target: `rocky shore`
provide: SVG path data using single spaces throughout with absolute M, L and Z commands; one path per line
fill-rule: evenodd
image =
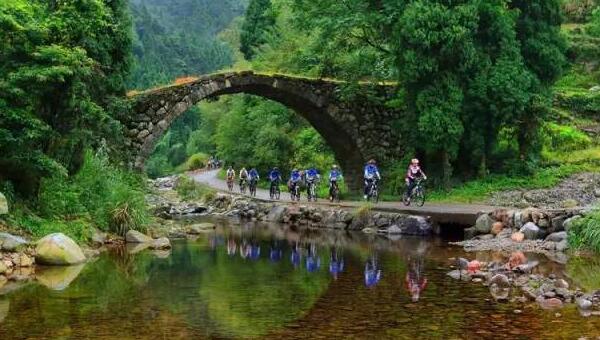
M 565 279 L 557 277 L 554 273 L 541 273 L 537 270 L 538 262 L 534 260 L 528 260 L 523 252 L 518 251 L 510 254 L 507 260 L 495 260 L 488 262 L 482 262 L 475 260 L 470 261 L 464 258 L 451 259 L 450 267 L 454 269 L 446 274 L 453 279 L 483 285 L 489 287 L 491 297 L 497 301 L 508 301 L 526 306 L 534 303 L 543 309 L 552 310 L 557 310 L 569 304 L 576 304 L 581 315 L 586 317 L 593 315 L 600 316 L 600 291 L 586 293 L 579 289 L 571 287 Z M 521 313 L 523 309 L 515 309 L 514 313 Z
M 451 243 L 463 247 L 468 251 L 502 250 L 547 253 L 562 253 L 569 249 L 568 236 L 568 231 L 576 220 L 580 218 L 586 211 L 576 210 L 564 210 L 556 211 L 531 208 L 520 210 L 514 210 L 500 209 L 488 214 L 480 215 L 475 225 L 464 230 L 464 241 Z

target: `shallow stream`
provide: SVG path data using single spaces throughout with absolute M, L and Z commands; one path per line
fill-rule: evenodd
M 446 276 L 453 258 L 463 256 L 484 261 L 508 255 L 488 252 L 466 254 L 460 248 L 448 246 L 446 240 L 399 237 L 392 239 L 358 233 L 297 230 L 275 225 L 228 226 L 222 223 L 216 231 L 201 235 L 197 239 L 174 241 L 172 252 L 137 251 L 134 247 L 109 250 L 92 262 L 80 267 L 36 269 L 36 282 L 25 283 L 10 282 L 0 289 L 0 339 L 126 339 L 271 338 L 275 339 L 351 337 L 358 338 L 464 338 L 566 338 L 595 337 L 600 335 L 600 316 L 581 317 L 574 305 L 552 311 L 542 310 L 535 303 L 527 304 L 494 302 L 487 287 L 480 284 L 455 281 Z M 538 271 L 565 277 L 570 283 L 587 291 L 600 289 L 600 259 L 572 260 L 565 265 L 551 261 L 543 256 L 529 256 L 541 261 Z

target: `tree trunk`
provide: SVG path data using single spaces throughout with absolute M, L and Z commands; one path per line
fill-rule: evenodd
M 447 150 L 443 150 L 442 153 L 442 169 L 443 173 L 442 178 L 442 184 L 445 189 L 449 190 L 450 188 L 450 181 L 452 174 L 452 167 L 450 161 L 450 156 Z

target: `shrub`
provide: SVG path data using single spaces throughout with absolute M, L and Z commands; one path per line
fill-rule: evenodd
M 575 222 L 573 226 L 569 231 L 569 235 L 568 240 L 572 247 L 578 249 L 583 248 L 592 250 L 600 253 L 600 209 L 596 209 L 583 218 Z
M 550 147 L 555 150 L 568 151 L 579 150 L 591 146 L 592 142 L 591 138 L 584 133 L 574 127 L 555 124 L 554 122 L 545 124 L 546 141 L 547 147 Z
M 203 153 L 195 153 L 188 158 L 185 164 L 185 170 L 190 171 L 199 169 L 204 168 L 207 164 L 209 157 L 209 156 Z
M 592 11 L 598 4 L 597 0 L 563 0 L 561 7 L 563 12 L 566 17 L 568 22 L 583 22 L 587 21 L 592 13 Z
M 73 177 L 56 176 L 43 181 L 40 189 L 38 209 L 41 217 L 63 221 L 82 220 L 94 225 L 100 229 L 117 233 L 123 235 L 129 228 L 143 231 L 149 218 L 146 206 L 144 189 L 144 179 L 139 176 L 117 168 L 110 164 L 106 156 L 100 155 L 94 155 L 88 151 L 85 155 L 84 163 L 80 171 Z
M 212 200 L 216 194 L 215 190 L 205 185 L 203 185 L 195 181 L 191 178 L 187 176 L 180 176 L 177 182 L 175 189 L 179 195 L 183 198 L 187 200 L 201 200 L 205 202 Z

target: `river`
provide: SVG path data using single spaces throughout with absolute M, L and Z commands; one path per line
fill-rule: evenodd
M 535 304 L 522 305 L 494 301 L 486 287 L 480 284 L 455 281 L 446 276 L 453 257 L 464 256 L 484 260 L 503 255 L 487 252 L 466 254 L 459 248 L 447 246 L 447 240 L 400 237 L 392 239 L 359 233 L 302 230 L 276 225 L 230 225 L 222 221 L 216 230 L 188 240 L 174 241 L 171 252 L 137 251 L 133 248 L 116 248 L 104 253 L 94 261 L 81 267 L 38 270 L 36 283 L 10 283 L 0 291 L 0 339 L 84 339 L 261 338 L 279 339 L 351 337 L 358 338 L 511 338 L 580 338 L 600 335 L 600 316 L 581 317 L 574 305 L 552 311 L 542 310 Z M 589 291 L 600 286 L 600 260 L 575 260 L 564 265 L 536 256 L 542 262 L 538 270 L 563 276 L 572 284 Z

